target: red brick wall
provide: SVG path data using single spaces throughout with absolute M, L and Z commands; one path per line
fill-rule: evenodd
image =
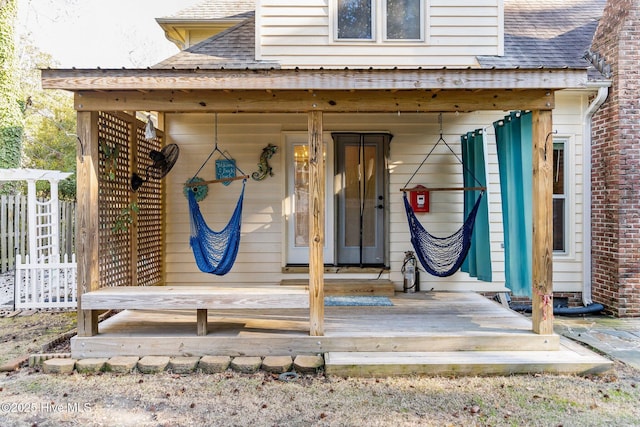
M 593 118 L 592 142 L 592 226 L 593 300 L 605 305 L 607 311 L 621 317 L 640 317 L 640 76 L 638 70 L 640 66 L 640 0 L 609 0 L 595 35 L 592 50 L 603 56 L 612 68 L 612 86 L 607 100 Z

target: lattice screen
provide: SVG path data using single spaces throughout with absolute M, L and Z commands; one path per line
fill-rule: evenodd
M 162 185 L 160 181 L 152 180 L 146 182 L 135 194 L 131 189 L 130 181 L 132 172 L 136 172 L 145 179 L 146 168 L 151 162 L 149 155 L 150 149 L 160 150 L 162 143 L 161 132 L 155 140 L 147 141 L 144 134 L 144 123 L 132 117 L 122 114 L 99 112 L 98 118 L 99 162 L 99 269 L 100 287 L 111 286 L 155 285 L 161 280 L 162 266 Z
M 138 191 L 138 204 L 140 211 L 138 216 L 137 231 L 137 277 L 138 285 L 153 285 L 161 281 L 162 265 L 162 200 L 161 195 L 163 194 L 162 181 L 150 179 Z M 150 141 L 145 140 L 144 128 L 137 127 L 137 155 L 138 171 L 144 171 L 152 162 L 149 154 L 151 150 L 160 150 L 162 143 L 161 135 Z

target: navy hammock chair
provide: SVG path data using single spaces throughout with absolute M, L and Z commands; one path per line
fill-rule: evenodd
M 218 148 L 217 127 L 217 116 L 216 114 L 215 139 L 215 147 L 193 177 L 185 185 L 185 192 L 188 198 L 191 231 L 190 238 L 190 243 L 197 266 L 203 272 L 218 275 L 225 275 L 230 271 L 237 257 L 240 242 L 243 204 L 245 188 L 248 175 L 244 174 L 226 154 Z M 226 226 L 221 231 L 215 231 L 208 226 L 201 212 L 198 201 L 206 196 L 208 189 L 207 184 L 218 183 L 227 184 L 232 181 L 242 179 L 242 188 L 234 210 Z M 207 181 L 197 178 L 198 174 L 216 152 L 222 157 L 230 162 L 234 168 L 234 176 Z M 243 175 L 235 176 L 235 171 L 239 171 Z
M 241 192 L 232 215 L 225 227 L 219 231 L 212 230 L 207 224 L 202 214 L 194 191 L 189 191 L 188 196 L 191 228 L 190 243 L 198 268 L 204 272 L 217 275 L 224 275 L 230 271 L 236 259 L 240 242 L 241 223 L 244 194 L 246 179 L 244 179 Z
M 403 188 L 403 199 L 411 237 L 411 242 L 416 255 L 425 271 L 432 275 L 439 277 L 449 277 L 459 270 L 466 258 L 472 243 L 472 238 L 476 217 L 486 188 L 481 184 L 447 143 L 442 136 L 442 124 L 440 115 L 440 136 L 437 142 L 431 149 Z M 461 227 L 454 233 L 448 236 L 438 237 L 428 232 L 418 220 L 407 198 L 407 192 L 414 190 L 407 187 L 411 181 L 435 149 L 440 143 L 444 144 L 462 165 L 469 177 L 473 179 L 478 186 L 472 187 L 431 188 L 427 191 L 450 191 L 454 190 L 479 191 L 477 199 L 473 207 L 469 212 Z
M 471 244 L 476 215 L 482 199 L 482 192 L 463 224 L 454 234 L 444 237 L 438 237 L 428 232 L 417 219 L 405 192 L 403 198 L 405 208 L 410 231 L 412 245 L 419 260 L 425 271 L 435 276 L 442 277 L 450 276 L 460 269 L 467 255 Z

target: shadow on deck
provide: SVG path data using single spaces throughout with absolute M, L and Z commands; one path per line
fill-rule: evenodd
M 71 344 L 73 358 L 158 355 L 171 356 L 202 355 L 249 356 L 320 354 L 324 356 L 326 374 L 352 376 L 423 375 L 492 375 L 545 372 L 583 374 L 602 373 L 611 368 L 612 362 L 558 335 L 539 335 L 532 333 L 529 319 L 475 293 L 451 292 L 432 292 L 413 294 L 397 294 L 391 298 L 393 306 L 359 306 L 325 307 L 325 336 L 309 336 L 309 314 L 305 309 L 277 310 L 242 310 L 208 311 L 209 333 L 205 336 L 196 336 L 196 310 L 155 311 L 151 310 L 126 310 L 100 323 L 98 336 L 74 337 Z

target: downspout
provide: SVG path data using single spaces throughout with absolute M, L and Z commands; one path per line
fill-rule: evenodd
M 597 95 L 589 105 L 584 115 L 583 148 L 583 256 L 583 283 L 582 300 L 585 307 L 592 304 L 592 256 L 591 252 L 592 248 L 591 192 L 592 188 L 591 183 L 592 166 L 591 164 L 592 158 L 591 154 L 592 142 L 592 118 L 595 113 L 605 101 L 608 95 L 609 89 L 609 83 L 605 85 L 599 85 Z

